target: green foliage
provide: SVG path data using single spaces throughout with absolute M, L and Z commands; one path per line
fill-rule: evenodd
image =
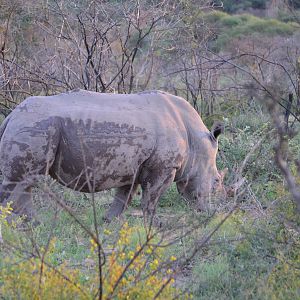
M 173 184 L 162 196 L 159 202 L 159 206 L 162 207 L 174 207 L 183 208 L 184 206 L 184 202 L 183 200 L 178 193 L 177 189 L 176 184 Z
M 239 0 L 224 0 L 223 2 L 222 0 L 223 6 L 225 11 L 229 13 L 233 13 L 239 10 L 246 10 L 250 8 L 259 9 L 265 9 L 267 1 L 268 0 L 245 0 L 247 1 Z M 218 1 L 215 3 L 218 4 Z
M 173 183 L 171 187 L 162 195 L 158 204 L 159 208 L 175 208 L 184 209 L 186 205 L 184 201 L 180 196 L 178 193 L 177 188 L 175 183 Z M 140 200 L 142 196 L 142 192 L 140 190 L 133 198 L 131 205 L 132 206 L 136 208 L 140 208 L 140 204 L 141 202 Z
M 198 262 L 195 266 L 193 270 L 193 276 L 195 279 L 195 283 L 193 286 L 193 293 L 195 299 L 201 298 L 202 299 L 220 299 L 221 293 L 229 287 L 229 264 L 225 256 L 220 255 L 213 259 L 209 259 L 204 262 Z
M 234 16 L 226 15 L 221 19 L 222 21 L 222 25 L 224 25 L 226 27 L 233 27 L 241 25 L 244 21 L 238 16 Z
M 300 283 L 300 272 L 299 268 L 300 264 L 300 243 L 293 249 L 293 253 L 291 253 L 287 259 L 285 255 L 277 254 L 277 258 L 278 262 L 272 271 L 272 272 L 268 278 L 267 284 L 267 288 L 261 291 L 262 294 L 267 294 L 268 298 L 275 299 L 298 299 L 300 295 L 299 289 Z
M 299 23 L 300 15 L 300 10 L 298 9 L 299 10 L 295 10 L 291 15 L 290 11 L 279 11 L 278 15 L 278 19 L 283 22 L 287 22 L 285 23 L 292 22 Z
M 300 295 L 299 287 L 300 283 L 300 239 L 299 232 L 296 231 L 294 226 L 299 226 L 300 222 L 299 214 L 296 209 L 295 204 L 289 199 L 283 197 L 274 212 L 272 220 L 269 220 L 269 224 L 265 228 L 265 233 L 270 228 L 273 232 L 268 232 L 268 236 L 272 242 L 273 252 L 273 258 L 275 261 L 272 266 L 272 268 L 267 277 L 266 287 L 261 287 L 260 293 L 268 296 L 265 298 L 278 299 L 298 299 Z
M 202 16 L 206 22 L 208 22 L 210 24 L 216 23 L 223 19 L 224 18 L 228 16 L 230 16 L 226 13 L 221 11 L 212 11 L 212 12 L 202 15 Z
M 251 112 L 248 114 L 232 117 L 230 122 L 226 124 L 228 129 L 223 136 L 220 137 L 219 146 L 221 154 L 218 159 L 218 162 L 220 169 L 227 167 L 229 170 L 229 178 L 234 175 L 236 171 L 236 166 L 241 166 L 245 158 L 261 138 L 269 132 L 268 125 L 268 119 L 262 115 L 256 116 Z M 275 188 L 274 185 L 277 185 L 277 179 L 280 177 L 279 172 L 273 162 L 273 146 L 272 142 L 266 142 L 263 141 L 261 146 L 250 156 L 248 162 L 245 166 L 243 173 L 247 180 L 252 183 L 252 187 L 259 190 L 261 194 L 269 193 L 269 197 Z M 267 198 L 262 198 L 263 203 L 268 201 Z
M 213 11 L 213 12 L 203 15 L 203 18 L 205 22 L 209 23 L 212 28 L 214 28 L 214 32 L 213 37 L 214 41 L 212 45 L 215 50 L 220 50 L 225 48 L 228 43 L 233 39 L 242 39 L 251 36 L 259 35 L 265 37 L 284 36 L 288 36 L 292 35 L 295 31 L 295 27 L 293 23 L 285 23 L 275 19 L 265 19 L 259 18 L 249 14 L 235 15 L 232 16 L 220 11 Z
M 298 287 L 300 283 L 299 270 L 299 249 L 300 243 L 299 234 L 286 230 L 284 226 L 270 216 L 266 215 L 264 219 L 258 220 L 242 212 L 238 212 L 225 222 L 225 226 L 219 233 L 217 238 L 213 239 L 217 242 L 207 249 L 197 261 L 194 267 L 192 277 L 189 282 L 195 299 L 298 299 L 299 295 Z M 281 236 L 284 236 L 285 241 L 284 243 Z
M 221 136 L 219 145 L 221 154 L 218 162 L 220 166 L 230 168 L 229 177 L 236 172 L 235 166 L 240 165 L 253 148 L 260 138 L 269 134 L 258 149 L 251 155 L 243 173 L 246 177 L 259 202 L 269 209 L 261 213 L 251 209 L 238 212 L 231 216 L 216 234 L 211 246 L 206 248 L 194 265 L 193 273 L 189 281 L 195 299 L 298 299 L 300 282 L 299 269 L 300 237 L 297 229 L 300 223 L 300 218 L 295 206 L 284 186 L 279 172 L 276 168 L 273 160 L 274 132 L 270 131 L 269 121 L 263 112 L 252 112 L 249 108 L 247 113 L 241 113 L 230 115 L 230 120 L 224 119 L 227 123 L 225 135 Z M 299 155 L 299 142 L 300 134 L 290 141 L 290 155 Z M 222 218 L 222 214 L 218 214 L 207 227 L 212 227 Z M 245 203 L 245 207 L 251 204 Z
M 146 231 L 139 228 L 131 227 L 126 222 L 120 229 L 117 239 L 114 243 L 112 233 L 107 229 L 103 231 L 101 245 L 107 247 L 106 242 L 109 238 L 112 250 L 106 257 L 106 262 L 102 267 L 103 276 L 100 283 L 97 260 L 99 253 L 95 250 L 99 247 L 93 237 L 90 241 L 89 254 L 83 258 L 81 265 L 86 265 L 86 269 L 71 267 L 66 263 L 53 264 L 53 257 L 62 250 L 57 246 L 57 239 L 53 238 L 47 246 L 39 248 L 37 255 L 33 250 L 32 254 L 26 257 L 30 252 L 29 246 L 23 253 L 21 246 L 25 246 L 14 243 L 13 251 L 1 256 L 0 268 L 0 295 L 6 299 L 93 299 L 98 292 L 99 283 L 101 284 L 103 299 L 150 299 L 157 297 L 156 299 L 171 299 L 180 291 L 173 286 L 174 276 L 171 266 L 165 269 L 166 261 L 171 262 L 175 260 L 173 256 L 165 258 L 162 249 L 147 244 Z M 5 241 L 8 245 L 12 242 L 6 234 Z M 182 297 L 188 299 L 190 295 L 186 294 Z M 138 234 L 140 238 L 138 241 L 134 236 Z M 10 210 L 8 206 L 7 210 L 2 209 L 3 213 Z

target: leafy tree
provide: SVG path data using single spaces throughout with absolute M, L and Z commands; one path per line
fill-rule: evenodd
M 266 0 L 245 0 L 247 1 L 239 0 L 224 0 L 223 2 L 222 0 L 223 6 L 225 11 L 229 13 L 233 13 L 237 11 L 238 10 L 245 10 L 249 8 L 264 9 L 266 6 Z M 218 3 L 221 4 L 221 3 L 222 2 Z

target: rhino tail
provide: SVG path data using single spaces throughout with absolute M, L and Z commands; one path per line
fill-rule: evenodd
M 10 116 L 9 116 L 7 117 L 6 117 L 0 126 L 0 142 L 1 140 L 3 135 L 8 123 L 10 119 Z

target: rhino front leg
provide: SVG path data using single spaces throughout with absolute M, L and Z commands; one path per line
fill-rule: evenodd
M 118 188 L 116 194 L 115 194 L 113 202 L 105 216 L 105 221 L 109 222 L 114 218 L 120 216 L 123 211 L 127 208 L 131 201 L 133 196 L 137 189 L 138 184 L 134 184 L 132 185 L 128 185 Z
M 145 223 L 152 224 L 156 208 L 158 201 L 161 196 L 170 186 L 174 180 L 176 172 L 176 169 L 165 169 L 157 171 L 152 170 L 147 172 L 148 175 L 143 178 L 141 186 L 142 188 L 142 201 L 141 201 L 143 212 Z

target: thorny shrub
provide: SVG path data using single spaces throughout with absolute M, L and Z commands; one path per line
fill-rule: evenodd
M 35 252 L 22 249 L 20 245 L 15 245 L 16 241 L 6 240 L 4 235 L 3 247 L 7 245 L 11 246 L 11 251 L 1 253 L 3 249 L 0 248 L 1 266 L 0 271 L 0 295 L 6 299 L 93 299 L 98 297 L 101 289 L 102 299 L 154 299 L 171 299 L 182 292 L 174 286 L 174 262 L 176 258 L 172 256 L 166 258 L 163 248 L 154 243 L 157 237 L 149 239 L 145 230 L 135 227 L 130 227 L 126 222 L 122 227 L 114 244 L 106 245 L 106 241 L 114 242 L 113 234 L 106 228 L 100 238 L 107 247 L 105 261 L 101 269 L 102 276 L 100 281 L 98 258 L 98 243 L 93 237 L 90 241 L 90 251 L 80 267 L 70 267 L 65 262 L 56 267 L 51 263 L 52 257 L 56 250 L 56 241 L 53 236 L 46 250 L 42 247 Z M 4 224 L 12 232 L 6 236 L 11 237 L 16 229 L 7 223 L 6 218 L 12 211 L 10 204 L 6 207 L 1 207 L 0 224 Z M 181 299 L 190 299 L 191 295 L 181 294 Z M 137 243 L 136 235 L 140 236 Z M 87 268 L 86 261 L 90 262 Z M 104 254 L 101 259 L 104 260 Z

